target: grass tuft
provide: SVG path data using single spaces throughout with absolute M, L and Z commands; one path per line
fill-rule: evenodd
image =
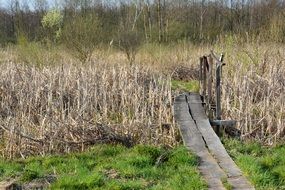
M 271 147 L 265 147 L 260 144 L 252 142 L 248 143 L 237 140 L 227 139 L 223 139 L 226 148 L 235 161 L 242 170 L 246 176 L 247 176 L 257 189 L 263 190 L 264 189 L 283 189 L 285 186 L 285 159 L 281 155 L 285 155 L 285 148 L 281 146 Z
M 56 176 L 57 180 L 52 183 L 50 189 L 108 189 L 112 190 L 116 189 L 120 190 L 125 189 L 133 190 L 134 189 L 148 189 L 152 190 L 167 189 L 191 189 L 195 190 L 202 189 L 206 189 L 206 185 L 197 170 L 198 163 L 196 157 L 188 153 L 187 149 L 183 147 L 178 147 L 174 149 L 167 149 L 145 145 L 138 145 L 130 149 L 124 147 L 119 145 L 99 145 L 93 147 L 88 151 L 84 153 L 76 153 L 59 156 L 35 157 L 24 160 L 4 161 L 0 162 L 1 179 L 8 179 L 21 175 L 20 182 L 27 184 L 32 181 L 39 178 L 43 179 L 49 176 Z M 163 160 L 157 168 L 156 161 L 162 155 L 166 155 L 167 159 Z
M 199 92 L 199 81 L 193 80 L 188 82 L 176 80 L 172 80 L 171 83 L 173 91 L 174 90 L 182 91 L 193 92 Z

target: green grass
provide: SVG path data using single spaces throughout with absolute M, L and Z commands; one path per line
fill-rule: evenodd
M 192 81 L 187 82 L 183 81 L 176 80 L 172 80 L 171 83 L 173 91 L 174 90 L 186 91 L 191 92 L 199 92 L 199 81 L 194 80 Z
M 0 161 L 0 180 L 11 178 L 17 178 L 22 183 L 26 183 L 36 179 L 51 175 L 55 175 L 57 179 L 51 186 L 51 189 L 104 189 L 108 190 L 141 189 L 161 190 L 174 189 L 172 190 L 207 189 L 206 185 L 199 174 L 197 168 L 198 162 L 197 157 L 191 154 L 183 147 L 167 150 L 155 147 L 138 145 L 130 149 L 118 145 L 114 146 L 110 145 L 99 145 L 94 147 L 89 152 L 66 155 L 42 157 L 35 157 L 23 160 L 23 159 L 11 161 Z
M 278 190 L 285 189 L 285 146 L 267 147 L 261 146 L 260 144 L 252 142 L 248 143 L 244 143 L 240 141 L 236 140 L 223 139 L 225 146 L 229 153 L 251 182 L 255 185 L 256 189 L 269 190 L 274 189 Z
M 222 178 L 222 182 L 224 187 L 225 187 L 226 190 L 232 190 L 233 188 L 233 186 L 228 182 L 227 178 Z

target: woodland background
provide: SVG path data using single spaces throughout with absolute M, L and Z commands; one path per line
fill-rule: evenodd
M 49 1 L 45 0 L 34 0 L 30 1 L 10 0 L 0 8 L 0 44 L 4 46 L 11 43 L 14 44 L 24 38 L 28 41 L 35 41 L 47 44 L 47 40 L 53 43 L 69 44 L 69 39 L 78 36 L 77 39 L 84 38 L 84 34 L 89 36 L 84 40 L 80 42 L 86 45 L 90 39 L 93 44 L 108 44 L 115 39 L 126 36 L 126 33 L 135 33 L 135 38 L 141 42 L 149 42 L 170 43 L 185 40 L 197 43 L 214 43 L 223 36 L 228 35 L 238 35 L 240 39 L 249 40 L 258 38 L 262 41 L 285 42 L 285 2 L 281 0 L 189 0 L 144 0 L 110 1 L 104 2 L 101 0 L 64 0 L 54 3 L 56 6 L 51 6 Z M 45 15 L 52 11 L 60 11 L 60 19 L 58 23 L 44 28 L 42 20 Z M 56 39 L 53 34 L 60 29 L 60 38 Z

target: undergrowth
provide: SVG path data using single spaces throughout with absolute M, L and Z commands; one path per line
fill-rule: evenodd
M 247 176 L 257 189 L 264 190 L 273 190 L 285 189 L 285 157 L 281 155 L 285 155 L 285 146 L 281 145 L 274 147 L 267 147 L 263 146 L 259 143 L 253 142 L 248 143 L 237 140 L 223 139 L 226 148 L 231 156 L 242 170 L 246 176 Z
M 131 66 L 125 65 L 110 65 L 103 62 L 96 62 L 96 65 L 90 63 L 83 66 L 66 64 L 64 65 L 37 67 L 31 65 L 8 63 L 0 65 L 1 70 L 0 75 L 0 155 L 7 158 L 24 157 L 32 155 L 42 155 L 52 153 L 63 152 L 67 153 L 78 150 L 83 150 L 97 142 L 107 142 L 128 144 L 141 143 L 156 145 L 166 144 L 172 147 L 178 143 L 176 137 L 178 132 L 173 119 L 171 82 L 169 77 L 157 74 L 149 69 L 138 65 Z
M 152 146 L 138 145 L 133 148 L 129 149 L 122 146 L 100 145 L 91 148 L 91 150 L 84 153 L 77 153 L 59 156 L 36 157 L 32 157 L 25 160 L 21 159 L 10 161 L 0 160 L 0 180 L 12 178 L 17 179 L 21 184 L 26 184 L 32 181 L 49 176 L 55 176 L 56 178 L 49 188 L 54 189 L 146 189 L 150 189 L 154 190 L 163 189 L 206 189 L 205 183 L 199 175 L 197 169 L 198 161 L 196 156 L 189 154 L 185 147 L 180 147 L 173 149 L 158 148 Z
M 135 142 L 156 145 L 166 144 L 172 146 L 177 145 L 180 140 L 173 116 L 173 99 L 179 93 L 185 91 L 198 91 L 198 83 L 193 81 L 199 80 L 199 57 L 209 54 L 211 49 L 218 53 L 224 52 L 226 65 L 223 70 L 222 87 L 222 118 L 226 120 L 236 120 L 238 128 L 243 136 L 249 139 L 258 139 L 264 143 L 271 145 L 284 137 L 285 133 L 284 95 L 285 83 L 284 45 L 273 43 L 241 42 L 237 39 L 230 37 L 214 45 L 209 44 L 197 45 L 186 42 L 171 45 L 161 44 L 147 44 L 140 48 L 133 66 L 128 65 L 123 54 L 112 47 L 101 48 L 94 51 L 90 61 L 83 66 L 62 47 L 51 48 L 46 50 L 43 45 L 23 41 L 17 46 L 8 47 L 0 50 L 0 63 L 1 68 L 0 77 L 0 116 L 3 118 L 0 123 L 5 130 L 0 141 L 0 155 L 8 158 L 41 154 L 48 154 L 52 152 L 69 152 L 80 149 L 85 150 L 87 144 L 93 141 L 98 124 L 108 127 L 117 134 L 130 136 Z M 83 138 L 84 144 L 80 143 Z
M 194 80 L 186 82 L 185 81 L 173 80 L 171 81 L 172 89 L 175 90 L 183 91 L 194 92 L 199 92 L 199 81 Z

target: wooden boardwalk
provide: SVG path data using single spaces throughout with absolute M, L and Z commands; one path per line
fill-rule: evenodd
M 197 93 L 185 93 L 175 98 L 174 108 L 175 118 L 179 126 L 180 130 L 185 146 L 199 157 L 200 161 L 199 169 L 201 174 L 207 182 L 209 189 L 216 190 L 225 189 L 223 184 L 226 182 L 230 184 L 233 189 L 239 190 L 253 190 L 254 188 L 250 183 L 243 175 L 241 171 L 234 162 L 228 154 L 224 147 L 219 138 L 214 131 L 211 126 L 208 118 L 202 105 L 201 96 Z

